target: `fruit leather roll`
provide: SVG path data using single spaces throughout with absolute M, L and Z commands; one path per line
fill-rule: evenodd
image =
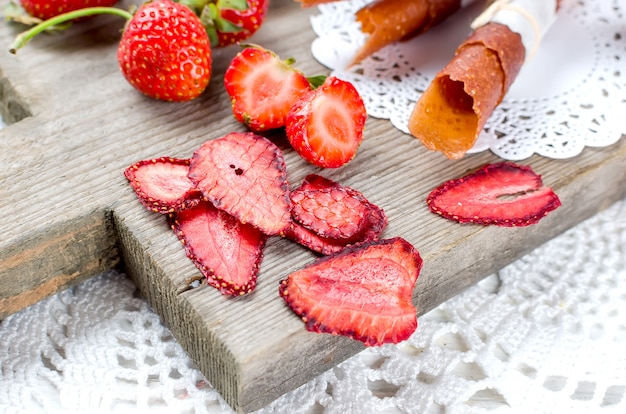
M 453 58 L 434 78 L 426 90 L 419 98 L 409 119 L 408 130 L 429 149 L 439 151 L 451 159 L 461 158 L 472 148 L 489 117 L 504 97 L 527 59 L 531 57 L 545 32 L 553 22 L 558 8 L 558 0 L 496 0 L 473 23 L 473 32 L 457 49 Z
M 357 52 L 351 64 L 356 64 L 384 47 L 397 41 L 407 40 L 425 32 L 443 21 L 463 7 L 476 0 L 375 0 L 357 11 L 355 15 L 356 19 L 361 25 L 361 31 L 368 36 L 364 44 Z

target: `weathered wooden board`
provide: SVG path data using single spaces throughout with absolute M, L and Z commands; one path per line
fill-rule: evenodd
M 163 217 L 146 211 L 137 201 L 121 172 L 137 160 L 165 155 L 187 157 L 205 141 L 243 128 L 233 120 L 222 83 L 222 74 L 237 48 L 215 51 L 214 77 L 207 93 L 193 102 L 178 104 L 155 102 L 136 93 L 119 74 L 115 54 L 122 22 L 112 17 L 100 17 L 73 27 L 67 34 L 39 37 L 13 57 L 7 50 L 19 27 L 0 24 L 0 38 L 6 47 L 0 49 L 0 110 L 10 126 L 0 131 L 0 318 L 106 269 L 122 265 L 212 384 L 237 411 L 251 411 L 261 407 L 362 349 L 361 345 L 349 339 L 305 332 L 302 322 L 285 307 L 277 292 L 278 281 L 315 258 L 311 253 L 289 241 L 273 237 L 268 243 L 256 291 L 245 298 L 228 299 L 206 286 L 189 289 L 189 282 L 199 276 Z M 414 294 L 420 315 L 517 258 L 626 195 L 626 139 L 605 149 L 587 149 L 576 159 L 556 161 L 535 156 L 526 160 L 560 196 L 564 205 L 534 227 L 509 229 L 461 226 L 432 215 L 424 204 L 426 194 L 440 183 L 498 158 L 487 152 L 452 161 L 424 149 L 417 141 L 393 129 L 387 121 L 369 119 L 364 143 L 354 161 L 339 170 L 321 171 L 302 162 L 279 133 L 271 137 L 285 152 L 290 183 L 297 185 L 307 173 L 316 172 L 362 191 L 372 201 L 384 208 L 390 219 L 385 237 L 402 236 L 415 245 L 426 261 Z M 314 37 L 307 19 L 316 10 L 303 10 L 290 0 L 273 0 L 268 21 L 253 40 L 285 57 L 295 56 L 299 68 L 309 74 L 323 74 L 328 72 L 310 56 L 310 44 Z

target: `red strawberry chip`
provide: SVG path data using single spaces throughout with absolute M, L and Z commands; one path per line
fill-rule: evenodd
M 509 162 L 503 162 L 484 166 L 475 172 L 458 179 L 447 181 L 432 191 L 427 198 L 427 203 L 432 211 L 448 219 L 463 223 L 474 223 L 484 225 L 495 225 L 507 227 L 519 227 L 534 224 L 561 205 L 560 199 L 551 188 L 543 186 L 541 175 L 536 174 L 529 166 L 522 166 Z
M 309 190 L 317 189 L 321 189 L 339 187 L 340 184 L 332 180 L 317 174 L 308 174 L 304 179 L 301 184 L 299 188 L 302 189 L 311 189 Z
M 211 140 L 202 145 L 193 155 L 189 171 L 189 178 L 199 188 L 203 195 L 217 207 L 234 216 L 241 221 L 255 226 L 267 235 L 281 234 L 290 223 L 290 212 L 289 187 L 286 176 L 286 168 L 283 154 L 277 146 L 266 138 L 250 132 L 234 132 L 217 139 Z
M 279 292 L 287 304 L 304 321 L 307 331 L 347 336 L 371 346 L 400 342 L 407 339 L 417 328 L 416 310 L 412 302 L 412 292 L 422 266 L 422 260 L 417 250 L 407 241 L 399 237 L 350 246 L 335 255 L 324 256 L 303 269 L 294 272 L 280 283 Z
M 292 213 L 293 225 L 284 232 L 286 237 L 316 252 L 326 255 L 337 252 L 346 246 L 354 243 L 372 241 L 378 238 L 385 228 L 388 222 L 385 212 L 379 207 L 367 200 L 361 192 L 350 187 L 344 187 L 334 181 L 316 174 L 306 176 L 299 188 L 292 191 Z M 321 206 L 324 203 L 335 207 L 331 213 L 327 214 L 328 207 Z M 328 203 L 329 194 L 335 194 L 335 199 L 332 203 Z M 314 200 L 318 196 L 322 200 Z M 302 204 L 303 199 L 308 202 Z M 312 206 L 306 207 L 309 202 Z
M 285 230 L 284 237 L 308 248 L 313 251 L 324 255 L 328 255 L 339 252 L 349 244 L 345 240 L 337 239 L 325 238 L 306 228 L 295 222 Z
M 142 204 L 151 211 L 165 214 L 184 209 L 197 204 L 201 198 L 201 194 L 188 177 L 190 160 L 167 157 L 162 157 L 153 159 L 140 161 L 126 168 L 124 174 Z
M 197 206 L 174 213 L 168 217 L 172 228 L 182 243 L 187 255 L 206 278 L 209 285 L 218 289 L 222 294 L 236 296 L 244 295 L 252 291 L 256 285 L 258 271 L 263 255 L 263 249 L 268 237 L 252 225 L 242 223 L 227 213 L 216 208 L 208 202 L 204 201 Z
M 323 189 L 299 189 L 291 192 L 292 210 L 292 218 L 304 227 L 323 237 L 349 240 L 361 232 L 368 221 L 369 213 L 369 205 L 366 199 L 359 193 L 344 187 L 337 186 Z

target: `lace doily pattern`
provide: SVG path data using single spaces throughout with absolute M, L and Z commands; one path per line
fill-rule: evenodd
M 626 74 L 623 69 L 626 58 L 626 20 L 623 3 L 618 0 L 596 1 L 563 0 L 557 20 L 548 31 L 535 55 L 526 63 L 502 103 L 496 108 L 471 152 L 490 150 L 503 159 L 522 160 L 536 154 L 555 159 L 576 157 L 585 147 L 601 147 L 613 144 L 626 132 L 626 127 L 620 118 L 626 111 Z M 331 70 L 333 75 L 352 82 L 363 97 L 369 114 L 374 117 L 388 119 L 395 128 L 408 134 L 408 120 L 416 101 L 438 71 L 446 65 L 456 48 L 470 32 L 470 23 L 482 10 L 484 2 L 472 2 L 440 25 L 412 40 L 389 45 L 357 65 L 347 67 L 352 57 L 366 39 L 353 15 L 370 0 L 347 0 L 318 6 L 319 14 L 311 17 L 311 25 L 317 36 L 311 47 L 313 57 Z
M 281 398 L 255 414 L 323 412 L 333 414 L 374 412 L 399 413 L 626 413 L 626 282 L 626 199 L 549 242 L 420 318 L 418 329 L 410 339 L 400 344 L 367 349 Z M 64 413 L 72 412 L 125 413 L 148 412 L 233 414 L 227 406 L 125 276 L 113 270 L 42 301 L 0 322 L 0 412 L 13 414 Z

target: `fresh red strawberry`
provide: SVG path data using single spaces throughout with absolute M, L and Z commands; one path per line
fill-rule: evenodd
M 561 205 L 560 200 L 551 188 L 543 186 L 541 175 L 536 174 L 529 166 L 520 166 L 510 162 L 503 162 L 494 164 L 488 164 L 476 171 L 461 178 L 446 182 L 432 191 L 427 198 L 427 203 L 432 211 L 446 218 L 463 223 L 473 223 L 485 225 L 495 225 L 509 227 L 527 226 L 536 223 L 550 212 Z
M 211 74 L 212 53 L 208 36 L 201 21 L 188 7 L 168 0 L 144 3 L 136 12 L 124 30 L 118 49 L 117 57 L 122 73 L 132 86 L 149 97 L 167 101 L 186 101 L 198 97 L 208 86 Z
M 348 245 L 360 242 L 370 242 L 379 238 L 388 222 L 386 214 L 381 208 L 368 201 L 362 193 L 350 187 L 344 187 L 336 182 L 316 174 L 309 174 L 303 181 L 299 188 L 292 191 L 291 198 L 296 200 L 292 204 L 292 215 L 293 223 L 285 232 L 285 237 L 321 254 L 326 255 L 337 252 Z M 354 217 L 354 211 L 349 211 L 335 215 L 335 226 L 343 230 L 336 234 L 336 230 L 330 230 L 328 222 L 322 217 L 308 217 L 309 223 L 306 227 L 299 222 L 298 203 L 299 193 L 313 195 L 319 192 L 323 194 L 335 190 L 339 193 L 345 192 L 352 203 L 359 200 L 361 205 L 354 205 L 355 211 L 360 211 L 364 218 Z M 342 222 L 342 218 L 348 222 L 360 221 L 357 229 L 349 223 L 347 227 Z M 353 228 L 354 232 L 346 232 L 345 228 Z
M 248 39 L 255 33 L 256 33 L 263 23 L 269 7 L 269 0 L 178 0 L 179 2 L 188 6 L 193 9 L 203 22 L 211 40 L 212 47 L 223 47 L 238 43 Z
M 266 138 L 250 132 L 234 132 L 217 139 L 211 140 L 202 145 L 193 155 L 189 172 L 189 178 L 200 189 L 204 196 L 218 208 L 226 211 L 244 223 L 250 223 L 268 235 L 281 234 L 290 223 L 290 212 L 289 187 L 286 176 L 286 168 L 282 152 L 277 146 Z
M 227 213 L 217 209 L 208 202 L 204 201 L 194 207 L 173 213 L 168 217 L 173 230 L 181 241 L 187 255 L 206 278 L 209 285 L 215 287 L 224 295 L 240 296 L 249 293 L 255 288 L 259 269 L 267 236 L 251 225 L 242 223 Z
M 331 76 L 326 79 L 323 84 L 316 89 L 303 95 L 292 107 L 287 117 L 286 126 L 287 137 L 292 146 L 299 155 L 307 161 L 314 165 L 325 168 L 337 168 L 344 165 L 354 158 L 363 138 L 363 131 L 367 116 L 366 110 L 363 101 L 355 87 L 350 83 Z
M 191 207 L 199 202 L 201 198 L 201 194 L 188 177 L 190 160 L 166 157 L 140 161 L 126 168 L 124 174 L 143 205 L 151 211 L 165 214 Z
M 300 72 L 293 68 L 293 60 L 283 61 L 273 52 L 258 46 L 248 46 L 238 53 L 231 62 L 224 75 L 225 88 L 231 100 L 234 117 L 253 131 L 257 132 L 284 127 L 287 115 L 291 107 L 298 98 L 312 89 L 308 79 Z
M 211 75 L 212 51 L 207 33 L 199 17 L 187 6 L 167 0 L 146 2 L 137 9 L 134 15 L 124 10 L 114 7 L 88 7 L 66 13 L 44 21 L 17 36 L 9 50 L 12 54 L 28 43 L 36 35 L 57 25 L 77 19 L 100 14 L 113 14 L 128 19 L 118 47 L 117 56 L 121 72 L 130 84 L 139 91 L 152 98 L 168 101 L 187 101 L 198 97 L 208 86 Z
M 112 6 L 117 3 L 118 0 L 20 0 L 21 5 L 28 14 L 39 19 L 44 20 L 72 11 L 89 7 L 105 7 Z
M 280 283 L 279 292 L 287 304 L 305 323 L 306 330 L 348 336 L 369 346 L 381 345 L 385 343 L 397 343 L 407 339 L 417 328 L 416 309 L 412 302 L 412 292 L 422 266 L 422 260 L 417 250 L 403 238 L 392 238 L 348 247 L 333 255 L 322 257 L 303 269 L 294 272 Z

